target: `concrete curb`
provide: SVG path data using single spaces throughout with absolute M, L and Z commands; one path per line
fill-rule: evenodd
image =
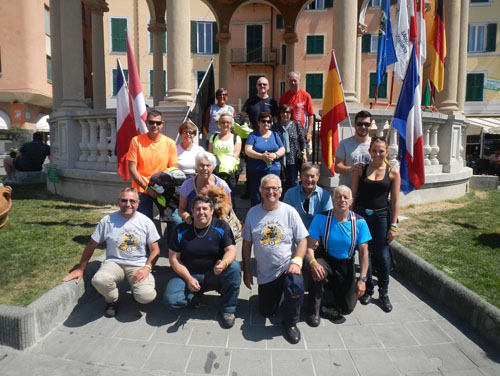
M 90 282 L 91 279 L 100 266 L 100 262 L 93 262 L 89 263 L 85 271 L 83 281 L 77 284 L 74 282 L 64 282 L 44 294 L 35 301 L 26 307 L 13 306 L 9 305 L 0 305 L 0 345 L 4 345 L 12 347 L 16 349 L 23 350 L 29 347 L 35 343 L 61 322 L 65 320 L 81 299 L 85 300 L 93 296 L 97 293 Z
M 447 308 L 458 318 L 470 326 L 478 336 L 500 351 L 500 310 L 486 301 L 427 262 L 396 241 L 391 242 L 391 248 L 397 267 L 397 271 L 414 283 L 430 296 L 439 302 Z

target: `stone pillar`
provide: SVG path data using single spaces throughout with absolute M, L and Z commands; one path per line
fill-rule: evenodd
M 62 79 L 61 56 L 61 27 L 60 22 L 61 18 L 60 13 L 60 0 L 50 0 L 50 21 L 51 43 L 52 80 L 53 109 L 54 111 L 62 104 Z
M 444 5 L 446 29 L 446 37 L 447 55 L 445 59 L 444 82 L 444 88 L 442 92 L 438 93 L 436 102 L 439 110 L 446 113 L 452 113 L 458 110 L 457 96 L 458 82 L 459 55 L 460 45 L 460 2 L 457 0 L 444 0 Z
M 217 41 L 219 44 L 219 67 L 218 71 L 219 75 L 219 85 L 216 87 L 228 88 L 228 73 L 229 69 L 228 62 L 228 42 L 230 41 L 231 37 L 230 33 L 224 33 L 218 32 L 216 36 Z
M 461 0 L 461 8 L 460 31 L 460 46 L 459 57 L 458 80 L 458 86 L 457 97 L 458 107 L 459 111 L 464 112 L 466 90 L 467 68 L 467 58 L 468 36 L 469 10 L 469 0 Z
M 103 18 L 103 13 L 109 11 L 107 3 L 103 0 L 85 0 L 85 6 L 91 11 L 92 33 L 92 72 L 93 94 L 93 101 L 94 109 L 106 109 L 106 87 L 105 70 L 104 47 Z
M 356 41 L 356 54 L 355 87 L 355 91 L 359 103 L 359 98 L 361 98 L 361 85 L 362 79 L 361 75 L 362 69 L 362 37 L 367 31 L 366 25 L 359 24 L 358 29 Z
M 62 93 L 62 102 L 61 107 L 69 108 L 74 107 L 78 108 L 87 107 L 84 100 L 83 56 L 82 21 L 81 2 L 78 0 L 65 0 L 60 2 L 61 38 L 62 83 L 63 92 Z
M 355 88 L 356 82 L 356 53 L 357 49 L 355 48 L 357 41 L 357 2 L 351 0 L 335 1 L 335 8 L 333 24 L 333 48 L 335 49 L 339 72 L 342 79 L 345 96 L 347 102 L 359 102 L 357 97 Z
M 174 53 L 167 53 L 168 97 L 165 99 L 169 102 L 178 102 L 174 104 L 185 104 L 189 105 L 192 101 L 191 81 L 192 73 L 192 62 L 190 54 L 190 3 L 183 0 L 167 0 L 167 23 L 168 27 L 167 40 L 167 50 Z
M 287 80 L 289 72 L 294 71 L 294 49 L 295 45 L 298 41 L 298 37 L 296 33 L 294 32 L 287 32 L 283 34 L 284 43 L 285 41 L 286 45 L 286 65 L 285 80 Z
M 164 100 L 165 94 L 165 89 L 163 71 L 163 35 L 167 30 L 164 22 L 155 21 L 157 22 L 151 22 L 148 26 L 148 31 L 153 33 L 153 96 L 154 106 L 158 106 L 160 101 Z

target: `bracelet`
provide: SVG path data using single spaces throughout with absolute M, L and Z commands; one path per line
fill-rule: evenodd
M 312 137 L 312 134 L 310 133 L 306 133 L 306 136 Z
M 301 153 L 302 155 L 306 155 L 306 151 L 302 151 Z
M 295 256 L 291 261 L 291 263 L 296 264 L 301 269 L 302 269 L 303 263 L 303 261 L 301 257 L 297 256 Z
M 222 259 L 222 260 L 225 264 L 225 268 L 223 269 L 227 269 L 227 268 L 229 265 L 228 261 L 226 259 Z
M 152 267 L 150 265 L 146 264 L 143 266 L 147 268 L 151 271 L 152 271 Z
M 277 153 L 278 152 L 273 153 L 275 154 L 275 159 L 278 159 L 279 157 Z
M 391 225 L 390 228 L 391 230 L 396 232 L 398 228 L 395 226 Z
M 316 262 L 318 261 L 315 259 L 311 259 L 309 262 L 310 266 L 311 265 Z
M 185 221 L 190 215 L 190 214 L 186 212 L 183 214 L 183 218 L 181 218 Z
M 149 186 L 147 184 L 145 188 L 144 187 L 144 192 L 147 192 Z

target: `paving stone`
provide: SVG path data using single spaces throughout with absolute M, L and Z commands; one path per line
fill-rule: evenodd
M 110 350 L 105 360 L 105 364 L 122 368 L 133 369 L 140 369 L 149 356 L 154 348 L 154 344 L 146 341 L 124 340 L 120 340 L 115 347 Z
M 473 369 L 478 367 L 453 343 L 452 344 L 434 345 L 421 347 L 433 364 L 437 366 L 440 371 L 449 371 Z
M 387 349 L 386 352 L 396 366 L 403 375 L 410 374 L 414 374 L 438 372 L 437 367 L 431 363 L 428 357 L 420 347 L 402 347 L 398 348 Z
M 347 350 L 340 350 L 316 351 L 310 351 L 312 357 L 315 374 L 319 376 L 325 375 L 346 376 L 358 376 L 358 375 L 351 357 Z
M 444 376 L 483 376 L 481 372 L 479 370 L 473 369 L 470 369 L 466 370 L 459 370 L 449 371 L 445 371 L 441 374 Z
M 454 341 L 432 321 L 426 321 L 424 322 L 415 322 L 407 323 L 406 326 L 412 334 L 420 344 L 425 345 L 445 343 L 449 343 Z
M 367 305 L 360 305 L 362 304 L 357 305 L 353 313 L 357 318 L 360 325 L 383 324 L 392 322 L 389 315 L 383 311 L 381 309 L 378 305 L 373 302 Z
M 78 339 L 76 344 L 66 356 L 65 358 L 88 364 L 99 364 L 103 363 L 110 350 L 116 346 L 118 339 L 104 338 L 105 337 L 82 335 L 78 335 Z
M 195 325 L 194 323 L 187 323 L 179 319 L 179 320 L 174 323 L 169 325 L 165 325 L 157 328 L 153 334 L 150 340 L 156 342 L 161 342 L 177 344 L 186 344 L 190 336 Z
M 193 348 L 190 360 L 188 365 L 187 372 L 191 372 L 197 374 L 204 374 L 227 375 L 229 366 L 231 353 L 229 349 L 213 347 L 203 347 L 199 346 Z
M 413 304 L 408 302 L 409 303 L 397 303 L 393 304 L 393 310 L 389 313 L 385 313 L 391 322 L 400 322 L 400 323 L 404 322 L 423 321 L 424 317 L 420 313 L 416 311 Z
M 272 375 L 271 362 L 271 352 L 262 350 L 233 349 L 231 352 L 231 360 L 229 370 L 229 375 L 238 376 L 268 376 Z
M 376 336 L 371 327 L 363 326 L 339 326 L 339 332 L 345 345 L 347 349 L 357 349 L 380 348 L 383 346 Z
M 415 346 L 419 344 L 409 331 L 403 324 L 397 323 L 393 323 L 393 324 L 375 325 L 372 328 L 378 338 L 382 343 L 384 347 L 390 347 L 388 348 L 398 347 Z
M 345 349 L 344 343 L 341 337 L 337 328 L 333 326 L 312 328 L 313 327 L 305 326 L 300 328 L 302 333 L 303 340 L 308 350 L 309 349 L 321 349 L 334 350 Z
M 229 330 L 228 348 L 258 348 L 262 349 L 267 347 L 266 341 L 272 339 L 273 335 L 268 327 L 258 326 L 252 326 L 243 324 L 239 327 L 236 326 Z
M 289 350 L 275 350 L 271 352 L 272 360 L 272 372 L 273 376 L 294 376 L 313 375 L 313 368 L 311 356 L 309 352 L 301 350 L 297 351 Z
M 145 364 L 144 367 L 149 370 L 154 370 L 174 372 L 184 372 L 187 368 L 188 362 L 191 357 L 192 347 L 185 346 L 183 345 L 158 343 L 155 347 Z
M 90 335 L 94 335 L 106 337 L 111 338 L 114 334 L 121 326 L 121 322 L 116 319 L 118 318 L 110 318 L 102 317 L 91 324 L 83 326 L 80 332 Z
M 145 318 L 140 318 L 139 320 L 122 323 L 114 335 L 115 338 L 131 339 L 138 340 L 142 340 L 147 341 L 153 334 L 157 327 L 152 326 L 146 322 Z
M 395 365 L 383 349 L 363 349 L 361 350 L 349 350 L 355 365 L 358 371 L 361 376 L 385 376 L 400 375 Z
M 79 335 L 75 332 L 70 333 L 66 331 L 62 331 L 56 329 L 51 332 L 41 341 L 31 348 L 31 352 L 43 354 L 58 358 L 63 358 L 72 348 L 78 341 Z
M 200 345 L 207 346 L 226 347 L 228 342 L 228 331 L 221 328 L 219 324 L 205 323 L 207 324 L 198 324 L 194 325 L 193 330 L 189 339 L 188 345 Z

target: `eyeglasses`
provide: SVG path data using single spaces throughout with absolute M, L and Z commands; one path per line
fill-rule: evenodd
M 371 127 L 371 123 L 369 122 L 358 122 L 355 124 L 359 127 Z
M 276 192 L 280 190 L 282 188 L 280 187 L 262 187 L 262 190 L 268 192 Z
M 120 199 L 121 203 L 126 203 L 131 202 L 129 203 L 133 204 L 137 203 L 137 200 L 133 199 Z
M 159 126 L 162 125 L 162 121 L 158 121 L 148 120 L 148 124 L 152 126 L 155 125 Z
M 258 86 L 267 86 L 267 84 L 265 83 L 258 83 Z
M 260 120 L 261 123 L 266 124 L 270 124 L 273 122 L 270 120 Z
M 185 129 L 181 132 L 188 135 L 194 135 L 195 133 L 194 131 L 186 129 Z

